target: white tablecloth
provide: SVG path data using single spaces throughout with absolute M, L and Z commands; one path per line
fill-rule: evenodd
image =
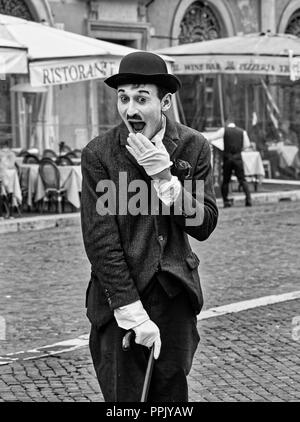
M 297 146 L 293 145 L 286 145 L 282 142 L 278 142 L 277 144 L 272 145 L 267 148 L 271 151 L 277 151 L 277 152 L 279 156 L 279 164 L 281 168 L 292 167 L 293 167 L 297 168 L 299 164 L 299 160 L 297 156 L 299 149 Z
M 285 167 L 295 167 L 295 161 L 297 157 L 298 152 L 298 148 L 297 146 L 289 145 L 285 145 L 278 151 L 280 155 L 280 167 L 284 168 Z
M 265 173 L 260 153 L 257 151 L 250 151 L 246 152 L 241 152 L 244 168 L 245 176 L 256 176 L 259 178 L 263 178 L 265 175 Z
M 2 189 L 5 188 L 2 193 L 6 192 L 10 194 L 13 194 L 13 205 L 21 204 L 22 202 L 22 195 L 17 170 L 18 169 L 15 168 L 11 169 L 5 169 L 1 175 L 2 187 Z
M 28 189 L 27 204 L 27 205 L 31 207 L 32 205 L 32 201 L 37 189 L 37 183 L 39 172 L 39 165 L 37 164 L 20 164 L 19 166 L 21 175 L 21 179 L 25 180 L 27 177 L 27 182 L 26 184 Z
M 81 166 L 58 166 L 59 171 L 60 175 L 60 187 L 66 189 L 66 196 L 68 201 L 77 208 L 81 207 L 80 206 L 80 198 L 79 194 L 81 191 L 82 176 L 81 173 Z M 36 201 L 43 199 L 45 195 L 45 191 L 43 183 L 41 178 L 39 174 L 39 164 L 23 164 L 19 167 L 21 171 L 29 171 L 28 188 L 28 205 L 32 206 L 32 197 Z

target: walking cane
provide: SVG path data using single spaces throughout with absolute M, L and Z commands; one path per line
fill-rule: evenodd
M 145 402 L 147 401 L 148 393 L 150 385 L 152 374 L 154 362 L 154 345 L 152 345 L 149 357 L 145 376 L 143 386 L 141 398 L 140 402 Z M 131 330 L 127 332 L 123 338 L 122 343 L 122 349 L 127 352 L 130 348 L 130 343 L 132 336 L 135 333 Z

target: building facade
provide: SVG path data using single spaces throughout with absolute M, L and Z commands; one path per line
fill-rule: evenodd
M 187 0 L 0 0 L 0 13 L 8 14 L 32 20 L 84 35 L 144 50 L 151 50 L 181 44 L 249 33 L 267 31 L 289 33 L 300 37 L 300 0 L 207 0 L 203 1 Z M 32 125 L 45 124 L 52 128 L 50 142 L 48 138 L 46 146 L 57 149 L 59 141 L 63 141 L 74 147 L 81 147 L 93 136 L 115 124 L 119 120 L 116 109 L 114 92 L 105 86 L 101 80 L 56 86 L 48 99 L 49 94 L 37 94 L 34 102 L 30 104 Z M 179 99 L 181 120 L 201 131 L 222 125 L 215 76 L 207 75 L 181 77 L 183 84 Z M 258 81 L 250 77 L 230 75 L 223 77 L 224 103 L 225 111 L 233 113 L 238 124 L 249 130 L 252 124 L 253 116 L 262 119 L 266 130 L 270 122 L 264 90 Z M 12 94 L 9 89 L 16 81 L 16 77 L 12 76 L 1 82 L 0 116 L 1 134 L 13 137 L 13 146 L 27 146 L 35 142 L 34 134 L 26 142 L 20 135 L 20 127 L 26 123 L 25 115 L 28 111 L 28 103 L 22 98 L 22 94 Z M 287 79 L 269 78 L 267 82 L 271 93 L 281 113 L 280 118 L 288 118 L 293 128 L 300 138 L 300 100 L 298 83 L 293 83 Z

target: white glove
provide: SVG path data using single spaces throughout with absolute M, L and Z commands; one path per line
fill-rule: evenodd
M 116 320 L 119 327 L 126 330 L 133 329 L 136 335 L 135 342 L 150 348 L 154 342 L 154 358 L 157 359 L 160 353 L 161 343 L 160 334 L 159 329 L 155 323 L 151 321 L 148 314 L 144 308 L 141 301 L 139 300 L 132 303 L 115 309 L 114 314 Z
M 149 319 L 141 324 L 133 328 L 136 335 L 135 340 L 136 343 L 145 346 L 149 348 L 154 344 L 154 359 L 157 359 L 159 357 L 161 346 L 160 331 L 158 327 L 154 322 Z
M 133 134 L 135 133 L 130 133 L 127 139 L 129 146 L 126 145 L 127 150 L 129 151 L 140 165 L 143 166 L 147 174 L 151 176 L 160 172 L 168 168 L 172 165 L 168 152 L 164 149 L 159 149 L 146 137 L 142 133 Z

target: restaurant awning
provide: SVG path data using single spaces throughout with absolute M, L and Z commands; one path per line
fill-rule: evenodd
M 23 74 L 28 72 L 27 63 L 27 49 L 22 45 L 8 39 L 4 39 L 0 37 L 0 78 L 5 79 L 5 74 L 18 73 Z
M 276 34 L 268 32 L 243 35 L 181 45 L 158 50 L 155 52 L 169 55 L 173 57 L 175 61 L 173 71 L 176 74 L 190 74 L 213 73 L 238 74 L 245 74 L 289 76 L 300 74 L 300 39 L 295 36 L 287 34 Z
M 27 47 L 28 51 L 27 57 L 29 64 L 30 81 L 32 86 L 47 86 L 77 82 L 94 79 L 105 78 L 117 72 L 120 60 L 125 55 L 138 50 L 124 46 L 115 44 L 54 28 L 47 25 L 5 15 L 0 14 L 0 39 L 8 40 L 13 43 Z M 27 73 L 27 69 L 24 68 L 22 73 Z

